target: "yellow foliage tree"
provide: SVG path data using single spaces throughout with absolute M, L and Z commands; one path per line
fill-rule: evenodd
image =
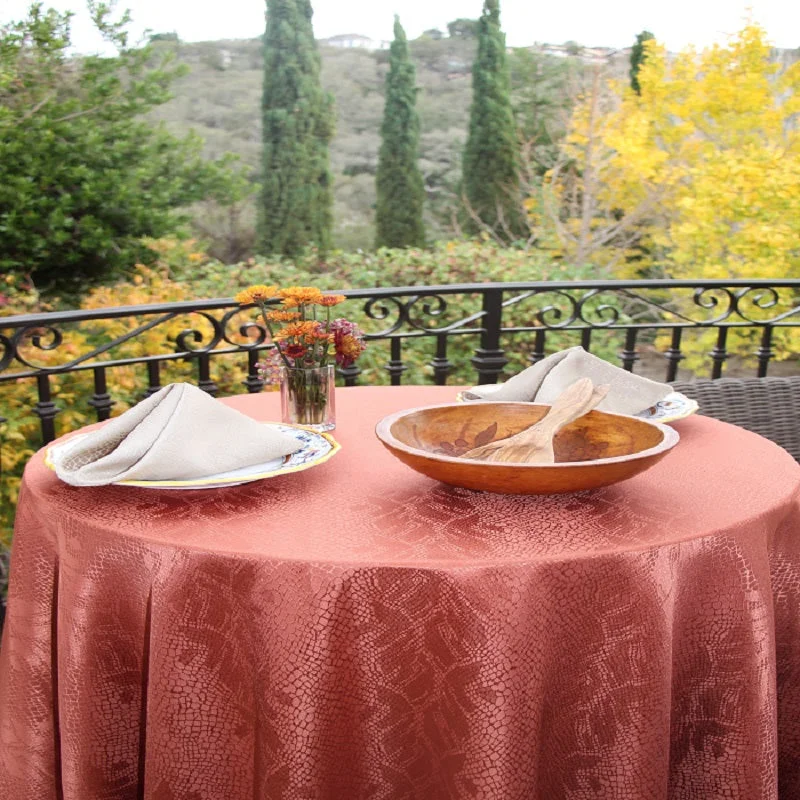
M 627 166 L 616 150 L 614 141 L 619 120 L 622 85 L 609 81 L 601 65 L 595 65 L 573 89 L 575 104 L 558 157 L 526 202 L 530 226 L 541 243 L 556 238 L 561 248 L 549 248 L 568 262 L 580 266 L 589 264 L 610 269 L 617 267 L 642 240 L 645 230 L 643 224 L 657 206 L 663 189 L 645 177 L 635 182 L 628 181 Z M 645 154 L 639 146 L 639 167 Z
M 651 223 L 650 236 L 656 264 L 673 277 L 736 278 L 800 277 L 800 129 L 795 118 L 800 110 L 800 61 L 783 70 L 770 57 L 770 47 L 761 28 L 750 23 L 725 46 L 715 46 L 699 54 L 689 49 L 670 63 L 662 46 L 652 43 L 640 74 L 641 96 L 626 90 L 620 107 L 612 114 L 607 139 L 619 162 L 618 180 L 627 183 L 631 198 L 637 195 L 636 185 L 644 183 L 660 189 L 659 216 Z
M 558 163 L 545 178 L 543 190 L 558 201 L 551 215 L 566 258 L 612 267 L 617 277 L 656 276 L 705 279 L 772 279 L 800 277 L 800 62 L 785 66 L 774 61 L 763 29 L 750 22 L 725 45 L 716 45 L 701 52 L 691 49 L 672 57 L 654 40 L 646 42 L 647 57 L 639 73 L 640 95 L 626 83 L 595 80 L 576 105 Z M 778 357 L 789 356 L 797 330 L 777 343 Z M 740 350 L 741 340 L 733 337 L 728 346 Z M 780 312 L 780 303 L 770 311 Z
M 690 49 L 671 59 L 657 41 L 646 42 L 648 54 L 639 74 L 640 95 L 622 83 L 612 85 L 617 101 L 598 109 L 597 88 L 576 107 L 564 151 L 582 180 L 581 189 L 597 203 L 591 217 L 635 218 L 650 255 L 650 263 L 671 277 L 736 278 L 774 278 L 800 275 L 800 131 L 796 117 L 800 110 L 800 61 L 784 69 L 770 58 L 770 47 L 760 26 L 750 23 L 725 46 L 716 45 L 700 53 Z M 564 192 L 563 170 L 554 169 L 549 177 L 551 187 Z M 614 248 L 613 236 L 605 244 Z

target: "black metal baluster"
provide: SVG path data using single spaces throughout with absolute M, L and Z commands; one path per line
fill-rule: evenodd
M 757 377 L 767 377 L 769 362 L 773 358 L 774 352 L 772 348 L 772 343 L 773 327 L 767 324 L 763 329 L 760 346 L 756 354 L 758 361 L 758 370 Z
M 534 365 L 545 358 L 545 344 L 546 328 L 538 328 L 535 333 L 534 342 L 534 348 L 529 357 L 529 362 Z
M 721 326 L 718 330 L 717 341 L 715 346 L 711 352 L 711 356 L 713 363 L 712 372 L 711 376 L 713 380 L 721 377 L 724 363 L 729 357 L 726 346 L 728 331 L 727 327 Z
M 145 393 L 145 397 L 149 397 L 157 392 L 161 389 L 160 368 L 160 362 L 156 361 L 147 362 L 148 378 L 148 386 Z
M 434 380 L 437 385 L 446 385 L 447 378 L 453 367 L 452 363 L 447 359 L 447 334 L 437 335 L 437 342 L 436 355 L 430 363 L 433 369 L 434 375 Z
M 680 361 L 685 357 L 681 351 L 681 341 L 683 329 L 677 327 L 673 328 L 670 348 L 664 353 L 668 363 L 666 379 L 667 382 L 672 382 L 676 380 Z
M 47 444 L 56 438 L 55 431 L 54 420 L 60 409 L 52 402 L 49 375 L 40 373 L 37 377 L 37 383 L 38 401 L 34 408 L 34 412 L 40 419 L 40 423 L 42 434 L 43 444 Z
M 210 378 L 210 359 L 208 354 L 203 354 L 198 356 L 198 387 L 212 396 L 216 396 L 218 392 L 218 387 L 214 381 Z
M 93 370 L 94 380 L 94 393 L 87 403 L 95 409 L 98 421 L 107 420 L 110 416 L 111 407 L 115 404 L 107 390 L 106 373 L 106 369 L 102 367 L 98 367 Z
M 390 360 L 385 368 L 390 374 L 391 385 L 396 386 L 401 384 L 401 378 L 402 374 L 407 368 L 402 361 L 401 346 L 401 337 L 393 337 L 390 341 Z
M 638 330 L 634 328 L 629 328 L 626 332 L 626 336 L 624 349 L 620 353 L 621 360 L 623 369 L 632 373 L 635 362 L 641 359 L 636 349 L 636 343 Z
M 258 350 L 250 350 L 248 353 L 248 373 L 247 377 L 243 382 L 247 389 L 248 393 L 260 393 L 264 385 L 264 380 L 260 377 L 257 366 L 260 354 Z
M 358 385 L 358 378 L 362 371 L 355 363 L 347 367 L 344 367 L 338 370 L 338 374 L 344 379 L 345 386 L 354 386 Z
M 587 327 L 582 330 L 581 337 L 581 345 L 587 352 L 591 352 L 591 348 L 592 328 Z
M 508 361 L 505 357 L 504 351 L 500 346 L 500 340 L 502 321 L 502 290 L 492 289 L 483 291 L 481 346 L 476 350 L 471 362 L 478 372 L 478 385 L 496 383 Z

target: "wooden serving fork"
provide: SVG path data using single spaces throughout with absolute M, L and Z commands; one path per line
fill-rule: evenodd
M 594 387 L 590 378 L 581 378 L 572 384 L 555 400 L 544 418 L 529 428 L 507 438 L 489 443 L 466 452 L 460 457 L 493 462 L 518 462 L 532 464 L 555 463 L 553 440 L 555 434 L 565 426 L 587 413 L 599 404 L 608 392 L 610 387 L 606 385 Z

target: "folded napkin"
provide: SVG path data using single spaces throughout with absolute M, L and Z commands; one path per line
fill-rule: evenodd
M 191 384 L 170 384 L 90 434 L 53 448 L 50 455 L 58 477 L 70 484 L 78 486 L 97 486 L 125 480 L 189 480 L 269 461 L 295 452 L 303 445 L 287 434 L 256 421 L 221 403 Z
M 614 366 L 577 346 L 551 355 L 501 384 L 476 386 L 466 393 L 466 399 L 472 399 L 535 402 L 549 405 L 569 386 L 580 378 L 589 377 L 595 385 L 606 384 L 610 386 L 608 394 L 598 406 L 598 410 L 630 415 L 638 413 L 652 406 L 672 392 L 673 388 L 667 384 L 655 382 Z

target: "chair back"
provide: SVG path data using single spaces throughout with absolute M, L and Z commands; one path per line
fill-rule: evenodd
M 796 460 L 800 461 L 800 376 L 733 379 L 727 378 L 712 380 L 703 379 L 689 382 L 679 381 L 672 384 L 675 390 L 697 401 L 699 405 L 699 413 L 734 424 L 764 436 L 786 449 Z

